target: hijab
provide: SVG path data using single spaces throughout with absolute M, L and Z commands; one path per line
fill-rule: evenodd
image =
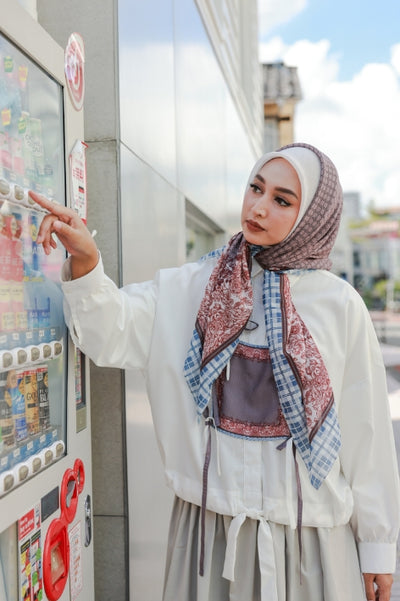
M 289 235 L 278 244 L 264 248 L 256 258 L 264 268 L 275 270 L 318 268 L 331 269 L 331 261 L 329 257 L 339 229 L 342 209 L 343 198 L 342 191 L 337 171 L 333 163 L 327 156 L 311 145 L 299 143 L 283 147 L 280 151 L 266 154 L 257 161 L 250 175 L 247 186 L 248 187 L 255 175 L 267 162 L 275 158 L 283 158 L 289 162 L 296 171 L 300 181 L 302 198 L 298 217 Z

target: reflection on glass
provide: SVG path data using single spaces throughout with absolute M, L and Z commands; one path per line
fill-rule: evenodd
M 176 171 L 175 167 L 176 153 L 175 130 L 174 79 L 174 50 L 173 7 L 171 1 L 147 0 L 143 2 L 132 2 L 128 0 L 120 0 L 118 4 L 119 28 L 119 78 L 121 138 L 126 146 L 131 149 L 171 183 L 176 184 Z
M 36 243 L 38 230 L 44 214 L 29 196 L 30 188 L 65 203 L 64 180 L 64 157 L 62 87 L 4 37 L 0 35 L 0 496 L 36 473 L 64 454 L 66 435 L 65 415 L 66 409 L 66 334 L 62 309 L 62 297 L 58 281 L 58 274 L 65 255 L 61 248 L 47 257 Z
M 224 230 L 222 229 L 197 207 L 186 198 L 185 206 L 186 228 L 186 261 L 195 261 L 209 252 L 218 246 L 218 241 L 222 242 L 220 238 L 224 233 Z

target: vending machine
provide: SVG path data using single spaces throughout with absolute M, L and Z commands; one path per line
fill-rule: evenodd
M 84 210 L 86 196 L 82 104 L 84 85 L 84 50 L 77 33 L 68 50 L 60 48 L 30 15 L 14 0 L 1 0 L 0 43 L 0 601 L 94 600 L 93 567 L 90 414 L 87 359 L 72 345 L 63 318 L 63 301 L 60 286 L 60 269 L 67 256 L 61 245 L 47 257 L 35 240 L 44 214 L 29 195 L 30 190 L 40 192 L 58 203 L 72 205 Z

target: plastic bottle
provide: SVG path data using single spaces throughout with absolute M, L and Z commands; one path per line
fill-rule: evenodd
M 7 220 L 9 216 L 0 215 L 0 332 L 5 333 L 13 331 L 13 315 L 11 305 L 11 289 L 10 285 L 11 271 L 11 261 L 12 249 L 11 240 L 7 233 Z
M 40 266 L 39 263 L 39 248 L 37 244 L 37 238 L 39 227 L 39 221 L 38 216 L 33 210 L 30 214 L 30 231 L 32 243 L 32 269 L 35 271 L 39 271 Z
M 23 142 L 22 137 L 18 135 L 10 138 L 10 144 L 12 160 L 12 170 L 15 181 L 19 186 L 23 186 L 24 182 L 24 171 L 25 173 L 22 146 Z
M 38 308 L 38 325 L 40 332 L 39 342 L 50 342 L 51 338 L 50 333 L 50 297 L 43 297 L 36 300 L 36 305 Z
M 23 184 L 25 188 L 34 188 L 35 170 L 34 159 L 32 149 L 32 138 L 30 130 L 30 114 L 24 110 L 21 115 L 21 120 L 18 127 L 19 127 L 22 138 L 22 157 L 24 165 L 24 177 Z
M 15 329 L 18 331 L 25 331 L 27 328 L 27 313 L 24 307 L 24 299 L 23 280 L 24 276 L 23 257 L 23 244 L 21 239 L 22 229 L 22 216 L 18 213 L 14 213 L 12 217 L 10 234 L 11 236 L 11 278 L 11 307 L 14 315 Z
M 32 341 L 34 345 L 38 344 L 39 333 L 38 310 L 37 305 L 37 301 L 36 296 L 33 300 L 33 305 L 28 306 L 27 311 L 27 324 L 32 333 Z
M 42 186 L 44 174 L 44 151 L 41 120 L 36 118 L 30 117 L 29 122 L 30 131 L 32 146 L 32 155 L 34 164 L 35 176 L 35 190 L 41 194 L 43 191 Z
M 11 155 L 9 145 L 9 134 L 5 131 L 0 131 L 0 174 L 2 178 L 9 181 L 11 173 Z

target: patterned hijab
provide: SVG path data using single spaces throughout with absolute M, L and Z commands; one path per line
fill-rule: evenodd
M 331 262 L 329 257 L 337 235 L 340 223 L 342 207 L 342 191 L 336 168 L 330 159 L 316 148 L 310 145 L 297 143 L 284 147 L 277 152 L 264 155 L 255 165 L 250 175 L 248 185 L 263 165 L 274 158 L 280 157 L 286 159 L 295 169 L 299 177 L 302 190 L 302 198 L 299 217 L 290 234 L 281 242 L 275 245 L 264 248 L 256 258 L 261 263 L 263 267 L 271 270 L 331 268 Z M 320 165 L 319 181 L 315 183 L 315 169 L 310 164 L 308 153 L 303 153 L 302 149 L 308 149 L 318 158 Z M 310 191 L 315 193 L 310 197 Z
M 239 338 L 251 315 L 253 302 L 251 278 L 251 264 L 253 256 L 264 270 L 263 298 L 267 338 L 274 376 L 278 388 L 281 407 L 295 445 L 308 469 L 311 482 L 318 489 L 335 462 L 340 446 L 340 434 L 329 377 L 318 348 L 292 302 L 287 271 L 307 269 L 329 269 L 331 265 L 329 257 L 339 228 L 342 203 L 342 193 L 336 169 L 328 157 L 312 146 L 305 144 L 293 144 L 261 157 L 251 172 L 248 185 L 266 162 L 275 158 L 284 158 L 295 168 L 301 184 L 301 204 L 298 218 L 289 235 L 280 243 L 266 247 L 255 247 L 248 244 L 242 233 L 235 235 L 223 250 L 208 283 L 201 303 L 184 369 L 186 379 L 200 413 L 209 405 L 214 382 L 228 363 L 239 342 Z M 319 373 L 317 382 L 314 373 Z

